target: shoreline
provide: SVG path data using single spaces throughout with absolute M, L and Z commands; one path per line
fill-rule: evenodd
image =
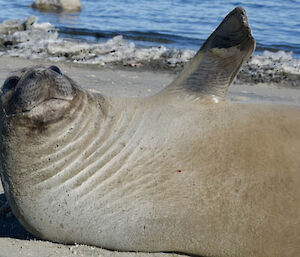
M 172 49 L 164 46 L 138 47 L 132 42 L 127 41 L 121 36 L 116 36 L 102 43 L 94 43 L 73 39 L 60 37 L 58 29 L 49 23 L 39 23 L 36 17 L 30 16 L 23 21 L 15 20 L 7 20 L 0 24 L 0 56 L 15 57 L 19 57 L 39 62 L 42 60 L 57 63 L 67 62 L 65 63 L 92 65 L 98 68 L 123 70 L 164 72 L 172 74 L 177 74 L 182 70 L 188 61 L 192 59 L 196 52 L 188 49 Z M 295 88 L 300 88 L 300 59 L 294 58 L 292 52 L 287 52 L 281 51 L 275 52 L 265 51 L 260 55 L 254 54 L 242 68 L 235 81 L 235 84 L 250 84 L 255 85 L 268 83 L 280 86 Z

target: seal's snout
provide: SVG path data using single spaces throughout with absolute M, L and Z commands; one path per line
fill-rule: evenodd
M 73 81 L 63 74 L 61 70 L 56 66 L 45 67 L 41 66 L 36 66 L 29 68 L 20 70 L 16 72 L 5 81 L 2 87 L 2 94 L 1 98 L 3 109 L 7 115 L 29 112 L 38 106 L 39 106 L 39 115 L 43 114 L 43 108 L 46 109 L 52 108 L 54 110 L 63 105 L 58 103 L 63 101 L 70 102 L 73 98 L 75 94 L 75 86 Z M 47 105 L 47 108 L 43 107 Z

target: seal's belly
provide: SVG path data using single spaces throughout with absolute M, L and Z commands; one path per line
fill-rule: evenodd
M 295 214 L 294 199 L 280 194 L 283 190 L 296 190 L 297 173 L 300 162 L 295 149 L 300 149 L 300 142 L 293 140 L 299 136 L 300 120 L 288 119 L 289 115 L 294 115 L 298 110 L 290 109 L 286 112 L 278 113 L 276 109 L 267 116 L 263 113 L 243 116 L 244 110 L 230 110 L 222 113 L 210 112 L 198 119 L 195 115 L 170 119 L 160 113 L 152 112 L 152 117 L 143 120 L 135 130 L 126 129 L 127 136 L 118 140 L 103 154 L 94 159 L 87 168 L 80 170 L 76 175 L 63 171 L 54 178 L 50 178 L 36 185 L 35 195 L 23 197 L 24 212 L 30 213 L 30 222 L 42 237 L 55 241 L 70 243 L 81 243 L 113 249 L 117 245 L 119 250 L 131 250 L 146 251 L 156 249 L 160 251 L 175 251 L 195 253 L 212 254 L 210 244 L 218 252 L 217 244 L 222 249 L 238 245 L 248 236 L 248 245 L 257 244 L 266 238 L 276 239 L 272 234 L 281 223 L 281 233 L 291 230 Z M 198 129 L 195 123 L 200 124 Z M 271 213 L 278 214 L 272 217 Z

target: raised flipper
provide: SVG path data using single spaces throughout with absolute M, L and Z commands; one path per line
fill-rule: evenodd
M 202 94 L 209 95 L 213 95 L 218 97 L 225 98 L 229 87 L 237 74 L 241 66 L 251 55 L 255 48 L 255 41 L 251 33 L 246 12 L 242 7 L 237 7 L 227 15 L 223 21 L 213 33 L 209 37 L 195 56 L 179 76 L 166 90 L 169 91 L 185 90 L 189 93 L 198 96 Z

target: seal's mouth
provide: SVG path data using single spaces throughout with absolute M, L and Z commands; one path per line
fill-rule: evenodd
M 6 113 L 6 116 L 13 116 L 21 114 L 22 115 L 26 115 L 30 113 L 36 112 L 36 111 L 41 109 L 42 108 L 49 108 L 55 110 L 57 109 L 57 107 L 61 106 L 64 101 L 64 103 L 69 102 L 69 100 L 61 98 L 51 98 L 49 99 L 43 100 L 37 103 L 36 103 L 29 107 L 24 108 L 20 110 L 17 110 L 9 112 Z
M 24 118 L 41 123 L 56 120 L 63 117 L 67 112 L 67 110 L 72 103 L 74 98 L 77 94 L 77 87 L 71 79 L 62 73 L 60 69 L 56 66 L 52 66 L 48 68 L 42 66 L 38 66 L 21 70 L 16 72 L 5 81 L 1 89 L 1 102 L 3 113 L 7 118 Z
M 15 117 L 28 119 L 34 121 L 41 123 L 45 123 L 56 120 L 62 118 L 71 104 L 70 100 L 68 100 L 60 98 L 50 98 L 34 105 L 29 108 L 28 108 L 18 111 L 11 113 L 5 115 L 8 117 Z

